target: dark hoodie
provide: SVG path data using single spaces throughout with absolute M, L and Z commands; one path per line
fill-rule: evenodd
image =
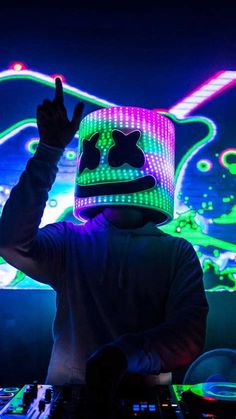
M 9 198 L 4 208 L 0 222 L 0 254 L 7 262 L 36 280 L 51 285 L 57 294 L 57 308 L 53 331 L 54 343 L 48 373 L 47 382 L 51 384 L 76 383 L 83 382 L 85 370 L 86 361 L 91 354 L 103 345 L 112 343 L 124 351 L 128 359 L 128 368 L 131 373 L 139 373 L 153 375 L 174 370 L 191 362 L 201 353 L 204 344 L 208 306 L 203 287 L 201 266 L 192 245 L 184 239 L 170 236 L 157 228 L 152 221 L 142 227 L 133 229 L 120 229 L 108 222 L 102 213 L 83 225 L 75 225 L 69 222 L 59 222 L 39 228 L 49 191 L 55 179 L 57 171 L 57 162 L 64 151 L 41 144 L 29 162 L 18 183 L 12 190 Z

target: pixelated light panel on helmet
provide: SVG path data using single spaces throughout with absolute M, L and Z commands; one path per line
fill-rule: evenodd
M 100 109 L 87 115 L 81 122 L 79 132 L 79 145 L 78 162 L 76 178 L 75 203 L 74 215 L 81 220 L 85 220 L 91 217 L 95 209 L 99 207 L 118 205 L 145 208 L 151 213 L 153 219 L 159 224 L 163 224 L 173 219 L 174 191 L 174 154 L 175 132 L 173 123 L 166 117 L 154 111 L 136 107 L 113 107 Z

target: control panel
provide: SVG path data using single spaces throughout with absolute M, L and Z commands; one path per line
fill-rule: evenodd
M 191 385 L 161 385 L 141 391 L 136 394 L 122 395 L 116 401 L 109 416 L 107 416 L 107 411 L 96 410 L 98 407 L 93 405 L 84 385 L 73 385 L 55 386 L 39 384 L 35 383 L 26 385 L 21 388 L 12 387 L 0 389 L 0 419 L 75 419 L 94 419 L 98 418 L 107 419 L 149 419 L 153 418 L 162 419 L 201 419 L 205 418 L 218 419 L 236 419 L 236 383 L 220 382 L 214 383 L 206 383 Z

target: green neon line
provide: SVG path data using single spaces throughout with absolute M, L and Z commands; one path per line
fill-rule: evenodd
M 7 263 L 6 262 L 3 257 L 0 256 L 0 265 L 3 264 Z
M 55 88 L 55 83 L 54 81 L 50 82 L 45 80 L 40 79 L 40 80 L 36 77 L 30 75 L 26 75 L 16 74 L 15 76 L 11 75 L 12 76 L 5 76 L 0 78 L 0 82 L 15 79 L 28 79 L 48 86 L 51 87 Z M 76 93 L 65 87 L 63 87 L 63 91 L 68 94 L 77 98 L 88 101 L 88 102 L 101 106 L 105 108 L 112 106 L 104 103 L 99 100 L 89 98 L 86 94 L 80 94 Z
M 199 122 L 203 123 L 208 127 L 209 131 L 207 135 L 201 140 L 193 145 L 185 154 L 182 158 L 177 167 L 175 173 L 175 182 L 176 182 L 180 172 L 184 163 L 192 153 L 202 145 L 212 139 L 213 133 L 213 127 L 210 121 L 204 119 L 204 117 L 191 117 L 184 120 L 179 119 L 173 115 L 167 112 L 159 112 L 162 114 L 168 117 L 173 120 L 174 120 L 174 122 L 182 124 L 194 122 Z
M 29 118 L 31 119 L 26 119 L 18 122 L 11 126 L 7 129 L 4 131 L 0 133 L 0 139 L 7 135 L 8 134 L 12 131 L 26 124 L 36 124 L 36 119 L 34 118 Z
M 234 205 L 231 209 L 229 213 L 230 214 L 223 214 L 219 217 L 215 218 L 214 217 L 212 221 L 216 224 L 235 224 L 236 214 L 236 205 Z
M 235 288 L 232 288 L 228 286 L 224 286 L 224 285 L 222 286 L 218 285 L 220 286 L 216 286 L 212 288 L 206 289 L 204 290 L 207 292 L 215 292 L 220 291 L 218 292 L 226 291 L 231 292 L 236 290 L 236 286 Z

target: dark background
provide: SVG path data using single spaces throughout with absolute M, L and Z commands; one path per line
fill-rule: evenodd
M 217 71 L 234 69 L 236 52 L 235 6 L 223 2 L 217 6 L 216 2 L 186 1 L 167 2 L 145 1 L 138 5 L 137 2 L 110 2 L 96 1 L 77 2 L 75 6 L 67 7 L 61 3 L 48 1 L 48 7 L 28 6 L 20 2 L 20 7 L 10 8 L 1 6 L 0 21 L 0 67 L 5 70 L 10 62 L 19 60 L 25 62 L 28 68 L 47 74 L 62 73 L 69 84 L 75 85 L 81 89 L 119 104 L 135 105 L 153 108 L 157 107 L 168 108 Z
M 235 70 L 236 44 L 235 6 L 224 1 L 220 6 L 213 2 L 163 2 L 158 5 L 153 1 L 146 1 L 138 5 L 134 2 L 77 2 L 74 7 L 67 2 L 67 8 L 59 2 L 30 6 L 21 2 L 17 7 L 0 7 L 0 70 L 5 70 L 12 61 L 24 61 L 28 68 L 47 74 L 62 73 L 69 84 L 118 104 L 125 104 L 151 108 L 168 108 L 216 72 L 220 70 Z M 0 346 L 1 362 L 0 385 L 14 385 L 44 379 L 51 345 L 51 324 L 54 313 L 54 295 L 52 291 L 11 291 L 3 290 L 0 294 L 1 326 L 0 331 Z M 207 295 L 210 303 L 209 327 L 206 345 L 206 350 L 218 347 L 236 347 L 234 306 L 235 308 L 235 294 L 226 293 L 222 294 Z M 0 121 L 1 129 L 8 127 L 12 108 L 18 108 L 18 117 L 35 117 L 36 99 L 25 94 L 21 98 L 12 96 L 8 98 L 4 92 L 4 100 L 1 104 Z

